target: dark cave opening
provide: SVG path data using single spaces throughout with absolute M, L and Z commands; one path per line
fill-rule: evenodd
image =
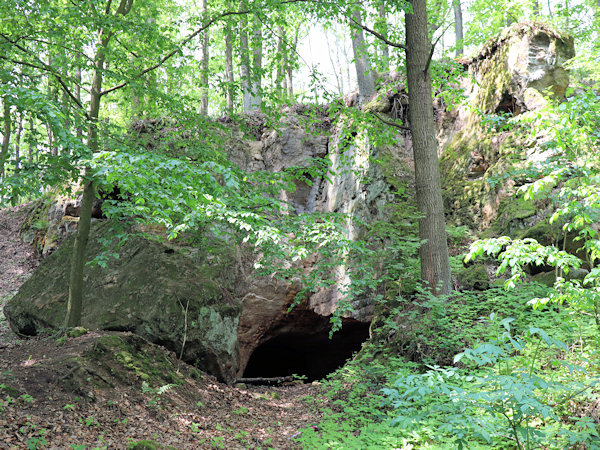
M 511 116 L 516 116 L 521 113 L 521 109 L 518 103 L 516 98 L 512 95 L 510 93 L 504 92 L 500 101 L 497 107 L 496 106 L 495 114 L 507 114 Z
M 323 378 L 343 365 L 354 353 L 358 351 L 369 336 L 369 324 L 353 321 L 343 325 L 342 330 L 336 332 L 330 340 L 327 329 L 319 331 L 301 331 L 295 330 L 275 336 L 256 348 L 250 358 L 243 375 L 244 379 L 257 377 L 269 378 L 289 376 L 294 374 L 306 377 L 306 381 L 315 381 Z

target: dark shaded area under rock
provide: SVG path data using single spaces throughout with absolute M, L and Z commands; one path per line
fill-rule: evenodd
M 369 323 L 353 322 L 344 325 L 341 331 L 336 332 L 330 340 L 328 331 L 324 329 L 316 333 L 308 331 L 302 332 L 298 330 L 276 336 L 256 348 L 250 358 L 244 372 L 244 377 L 282 377 L 295 374 L 301 376 L 305 376 L 307 381 L 313 381 L 323 378 L 343 365 L 355 352 L 359 351 L 362 345 L 369 337 Z

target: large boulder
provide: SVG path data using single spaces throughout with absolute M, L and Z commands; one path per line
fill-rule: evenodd
M 237 330 L 241 307 L 236 290 L 238 285 L 232 256 L 225 245 L 212 254 L 207 248 L 190 251 L 184 248 L 168 246 L 157 241 L 139 236 L 132 236 L 119 248 L 105 247 L 103 243 L 113 232 L 109 223 L 97 223 L 93 226 L 86 259 L 91 260 L 105 253 L 118 253 L 118 260 L 109 255 L 107 268 L 86 266 L 84 276 L 85 283 L 82 325 L 91 329 L 133 332 L 154 343 L 162 345 L 182 356 L 184 360 L 227 382 L 234 381 L 237 369 Z M 59 328 L 65 319 L 72 238 L 68 238 L 56 251 L 46 258 L 37 270 L 5 307 L 5 314 L 12 329 L 21 335 L 35 335 L 45 328 Z

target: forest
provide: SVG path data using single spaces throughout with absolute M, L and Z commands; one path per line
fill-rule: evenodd
M 326 0 L 2 0 L 0 10 L 0 448 L 139 449 L 406 449 L 421 448 L 600 449 L 600 267 L 600 80 L 600 0 Z

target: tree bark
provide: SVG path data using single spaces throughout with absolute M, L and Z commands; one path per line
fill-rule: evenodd
M 288 97 L 289 101 L 293 103 L 294 101 L 294 95 L 293 72 L 293 65 L 291 64 L 289 56 L 288 56 L 286 64 L 287 77 L 287 81 Z M 300 26 L 297 26 L 293 42 L 291 43 L 291 47 L 288 49 L 289 55 L 292 55 L 297 49 L 300 28 Z
M 75 73 L 76 82 L 75 89 L 75 96 L 77 100 L 81 103 L 81 91 L 82 75 L 81 68 L 77 68 L 76 72 Z M 81 121 L 77 121 L 76 134 L 76 135 L 78 139 L 82 139 L 83 137 L 83 130 L 79 122 Z
M 419 221 L 420 238 L 425 242 L 420 246 L 421 278 L 427 282 L 434 295 L 448 294 L 451 289 L 451 280 L 439 166 L 432 102 L 431 78 L 429 68 L 431 45 L 428 35 L 426 0 L 410 0 L 414 11 L 406 16 L 406 58 L 409 101 L 409 115 L 414 155 L 417 206 L 421 214 Z
M 388 29 L 387 16 L 385 6 L 385 1 L 382 1 L 379 7 L 378 13 L 380 22 L 380 31 L 383 36 L 387 38 L 388 36 Z M 390 57 L 388 45 L 384 41 L 381 44 L 381 65 L 382 69 L 385 73 L 389 73 L 390 69 L 389 65 L 389 61 Z
M 233 51 L 232 34 L 229 27 L 225 32 L 225 61 L 226 83 L 227 81 L 226 90 L 226 100 L 227 108 L 231 113 L 234 108 L 234 78 L 233 55 Z
M 6 163 L 9 158 L 9 149 L 11 133 L 10 103 L 7 100 L 5 96 L 3 99 L 3 134 L 1 150 L 0 155 L 0 180 L 4 179 L 6 170 Z
M 253 111 L 261 108 L 262 102 L 262 52 L 263 48 L 262 37 L 262 25 L 259 19 L 255 18 L 252 42 L 253 51 L 252 66 L 251 88 L 250 107 Z
M 209 33 L 208 29 L 204 31 L 202 39 L 202 84 L 201 107 L 201 114 L 208 115 L 208 99 L 209 85 L 208 87 L 209 79 Z M 202 0 L 202 13 L 204 17 L 207 17 L 208 8 L 207 7 L 207 0 Z
M 374 75 L 370 63 L 367 47 L 362 28 L 359 27 L 362 23 L 362 19 L 359 10 L 357 9 L 352 12 L 352 18 L 356 24 L 352 23 L 352 44 L 354 55 L 355 66 L 359 90 L 359 94 L 361 103 L 370 99 L 375 95 L 375 84 Z
M 463 22 L 462 13 L 461 0 L 453 0 L 453 5 L 455 21 L 454 26 L 455 29 L 456 55 L 457 58 L 464 54 L 464 47 Z
M 277 53 L 280 58 L 277 62 L 276 78 L 275 81 L 276 89 L 279 100 L 283 100 L 287 95 L 286 71 L 287 67 L 287 50 L 285 43 L 286 31 L 283 26 L 279 25 L 278 28 Z
M 35 118 L 33 114 L 31 114 L 29 123 L 28 150 L 28 162 L 31 164 L 34 160 L 34 154 L 37 155 L 37 149 L 35 133 L 35 123 L 34 125 Z
M 84 188 L 79 221 L 73 249 L 70 272 L 67 311 L 65 319 L 65 329 L 81 325 L 81 319 L 83 299 L 83 272 L 85 261 L 85 256 L 91 223 L 91 212 L 95 194 L 94 184 L 86 167 L 83 177 Z M 100 29 L 98 43 L 94 60 L 94 68 L 90 96 L 89 113 L 88 111 L 89 125 L 87 135 L 87 144 L 91 153 L 96 153 L 98 149 L 98 132 L 97 125 L 100 107 L 102 87 L 102 80 L 108 45 L 112 36 L 112 32 Z M 117 9 L 116 14 L 126 15 L 131 9 L 134 0 L 121 0 Z
M 250 76 L 250 61 L 249 50 L 248 35 L 244 23 L 240 20 L 240 59 L 241 83 L 243 102 L 243 111 L 247 112 L 251 110 L 251 99 Z
M 21 164 L 20 162 L 21 146 L 21 138 L 23 131 L 23 112 L 19 112 L 19 117 L 17 129 L 15 136 L 15 171 L 19 173 Z

